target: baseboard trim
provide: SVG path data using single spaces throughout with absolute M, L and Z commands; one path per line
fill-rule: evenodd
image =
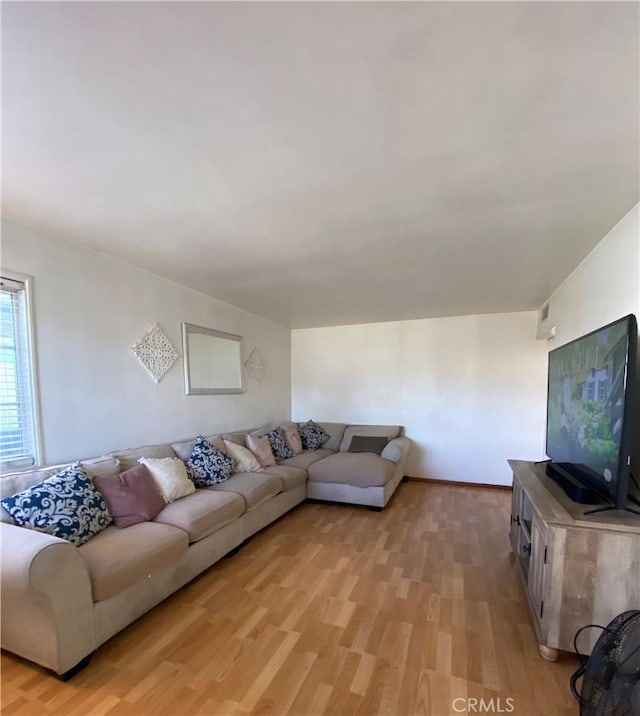
M 479 483 L 459 481 L 444 480 L 433 478 L 424 478 L 407 476 L 407 480 L 412 482 L 432 485 L 436 484 L 441 485 L 461 487 L 471 487 L 486 488 L 502 490 L 512 491 L 512 486 L 508 485 L 500 485 L 484 483 Z

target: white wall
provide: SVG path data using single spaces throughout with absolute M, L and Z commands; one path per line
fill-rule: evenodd
M 549 317 L 547 323 L 556 327 L 556 337 L 548 343 L 550 350 L 632 312 L 640 322 L 640 204 L 636 206 L 623 217 L 556 290 L 549 299 Z M 632 442 L 632 470 L 636 475 L 640 470 L 640 440 Z M 640 400 L 636 400 L 633 420 L 637 430 L 640 428 Z M 636 367 L 636 384 L 640 387 L 640 357 Z M 640 356 L 640 339 L 638 345 L 638 355 Z
M 511 484 L 511 474 L 506 462 L 507 458 L 538 459 L 543 457 L 546 395 L 546 342 L 535 340 L 536 312 L 468 316 L 298 330 L 292 331 L 292 418 L 365 423 L 403 424 L 413 444 L 406 475 L 480 483 Z
M 550 347 L 554 348 L 630 313 L 640 317 L 640 205 L 636 205 L 601 241 L 549 298 L 549 317 L 547 323 L 556 327 L 556 338 L 550 342 Z
M 113 449 L 191 437 L 198 432 L 209 433 L 229 429 L 250 427 L 290 417 L 290 333 L 289 329 L 169 281 L 114 260 L 50 238 L 3 220 L 2 225 L 2 268 L 34 276 L 35 317 L 45 463 L 49 464 L 96 455 Z M 189 396 L 184 395 L 182 357 L 156 385 L 132 356 L 130 346 L 153 322 L 157 322 L 181 355 L 181 321 L 243 335 L 243 361 L 255 344 L 265 358 L 266 374 L 258 389 L 246 380 L 246 391 L 243 395 Z
M 415 444 L 406 472 L 415 476 L 504 484 L 510 481 L 506 457 L 538 459 L 543 453 L 547 342 L 534 340 L 535 313 L 500 314 L 409 321 L 293 331 L 291 353 L 289 329 L 130 266 L 51 238 L 2 220 L 2 267 L 34 276 L 35 311 L 45 462 L 54 463 L 130 445 L 189 437 L 196 433 L 246 427 L 286 419 L 292 406 L 294 419 L 314 418 L 350 422 L 402 423 Z M 621 220 L 550 298 L 550 320 L 558 330 L 551 348 L 632 311 L 640 317 L 640 210 L 637 206 Z M 153 383 L 128 351 L 137 337 L 153 322 L 157 321 L 181 354 L 180 322 L 185 321 L 243 335 L 243 354 L 258 344 L 267 364 L 266 378 L 258 389 L 248 382 L 245 395 L 217 396 L 184 396 L 181 357 L 158 385 Z

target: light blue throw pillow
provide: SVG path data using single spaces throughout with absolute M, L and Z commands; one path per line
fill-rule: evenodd
M 197 487 L 203 488 L 224 482 L 232 475 L 237 462 L 224 452 L 218 449 L 203 437 L 197 436 L 190 459 L 185 463 L 189 477 Z
M 79 463 L 75 463 L 42 482 L 0 501 L 17 525 L 64 539 L 79 547 L 107 527 L 112 521 L 112 517 L 101 494 L 97 491 L 88 475 Z

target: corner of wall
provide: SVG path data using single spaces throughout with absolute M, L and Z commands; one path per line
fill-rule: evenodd
M 554 348 L 630 313 L 640 316 L 640 204 L 636 204 L 602 239 L 551 295 L 541 308 L 538 329 L 541 336 L 549 338 Z M 548 314 L 543 320 L 542 311 L 546 306 Z

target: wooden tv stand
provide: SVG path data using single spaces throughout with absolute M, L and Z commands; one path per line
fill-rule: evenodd
M 607 625 L 619 612 L 640 607 L 640 517 L 619 510 L 584 516 L 595 505 L 579 505 L 570 500 L 559 485 L 545 474 L 545 465 L 524 461 L 508 460 L 513 472 L 513 491 L 509 537 L 524 584 L 542 657 L 554 661 L 560 650 L 573 651 L 573 638 L 579 628 L 589 624 Z M 580 637 L 578 646 L 582 653 L 589 654 L 601 632 L 591 628 Z

